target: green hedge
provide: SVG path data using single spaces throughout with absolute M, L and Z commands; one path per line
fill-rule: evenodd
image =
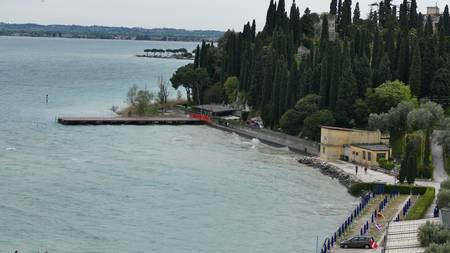
M 403 185 L 386 185 L 384 194 L 385 193 L 389 194 L 389 193 L 397 191 L 401 194 L 411 194 L 416 195 L 418 194 L 423 195 L 427 191 L 426 187 L 415 186 Z M 379 184 L 373 183 L 356 183 L 352 185 L 351 186 L 348 192 L 354 196 L 359 196 L 364 192 L 374 191 L 376 187 L 376 185 L 380 185 Z
M 435 188 L 431 187 L 427 187 L 425 192 L 417 201 L 412 207 L 406 217 L 406 220 L 412 220 L 421 219 L 425 216 L 427 211 L 432 204 L 434 200 L 435 196 Z

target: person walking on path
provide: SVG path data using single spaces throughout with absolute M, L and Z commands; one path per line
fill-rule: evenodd
M 355 168 L 356 175 L 358 175 L 358 165 L 356 165 Z
M 366 176 L 367 174 L 368 168 L 366 167 L 364 168 L 365 174 Z

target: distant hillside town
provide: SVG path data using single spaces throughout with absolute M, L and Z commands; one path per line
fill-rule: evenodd
M 135 27 L 132 28 L 122 27 L 90 26 L 68 25 L 50 25 L 28 24 L 15 24 L 1 23 L 0 21 L 0 36 L 17 36 L 40 37 L 80 38 L 93 39 L 105 39 L 128 40 L 144 40 L 167 41 L 200 41 L 204 40 L 209 41 L 216 41 L 225 33 L 221 31 L 209 30 L 191 30 L 168 28 L 156 28 L 150 29 Z

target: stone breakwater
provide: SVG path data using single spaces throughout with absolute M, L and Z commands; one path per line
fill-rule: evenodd
M 320 170 L 321 173 L 334 179 L 336 179 L 344 186 L 348 189 L 350 189 L 351 185 L 355 183 L 360 183 L 361 181 L 354 175 L 349 174 L 337 167 L 321 160 L 317 158 L 309 157 L 303 157 L 298 160 L 299 164 L 300 163 Z

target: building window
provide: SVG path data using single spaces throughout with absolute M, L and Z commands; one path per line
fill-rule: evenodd
M 386 159 L 386 154 L 384 153 L 377 153 L 377 160 L 384 159 Z
M 367 159 L 366 158 L 366 151 L 363 151 L 362 155 L 363 153 L 363 160 Z
M 368 152 L 368 161 L 371 161 L 372 159 L 372 153 L 370 152 Z
M 360 153 L 356 152 L 356 156 L 359 156 L 359 154 Z

